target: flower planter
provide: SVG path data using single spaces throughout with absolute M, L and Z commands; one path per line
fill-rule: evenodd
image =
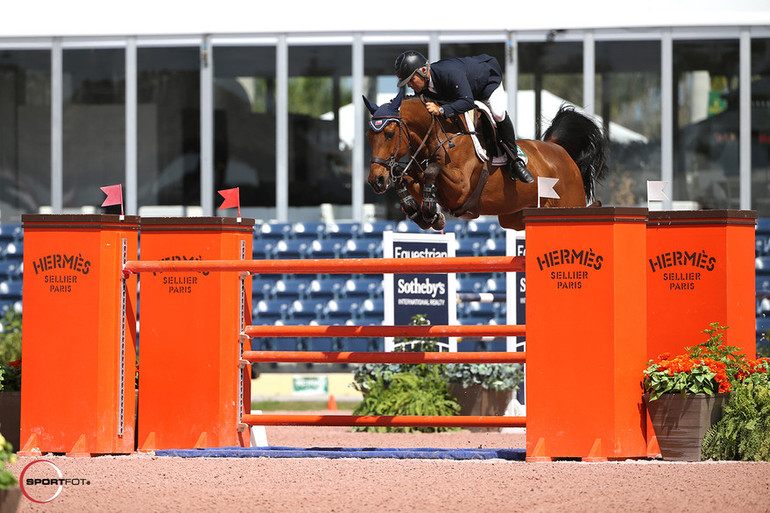
M 702 394 L 686 394 L 673 393 L 661 395 L 656 401 L 649 401 L 649 394 L 644 394 L 644 401 L 647 407 L 663 460 L 672 461 L 701 461 L 701 444 L 705 434 L 722 416 L 722 408 L 730 395 L 726 393 L 712 395 Z
M 465 389 L 461 384 L 455 383 L 450 383 L 450 393 L 457 401 L 461 408 L 459 415 L 468 416 L 503 416 L 515 392 L 514 390 L 499 391 L 489 390 L 482 387 L 482 385 L 474 385 Z M 468 428 L 474 432 L 480 432 L 499 431 L 499 428 L 482 428 Z
M 20 487 L 16 486 L 6 489 L 0 489 L 0 513 L 16 513 L 22 494 Z
M 0 431 L 8 442 L 12 444 L 14 451 L 18 451 L 20 447 L 20 425 L 21 403 L 21 391 L 0 391 Z

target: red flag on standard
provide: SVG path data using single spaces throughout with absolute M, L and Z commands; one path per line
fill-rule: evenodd
M 240 210 L 239 189 L 238 187 L 230 189 L 223 190 L 217 191 L 224 199 L 224 200 L 219 208 L 219 210 L 227 208 L 238 207 L 238 217 L 240 217 Z
M 102 187 L 99 188 L 107 195 L 101 206 L 121 205 L 121 216 L 123 213 L 122 184 L 115 185 Z

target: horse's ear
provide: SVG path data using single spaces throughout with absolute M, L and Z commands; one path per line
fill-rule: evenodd
M 372 115 L 375 113 L 378 108 L 378 106 L 370 101 L 365 95 L 362 95 L 363 100 L 367 108 Z
M 399 91 L 396 97 L 390 102 L 393 108 L 398 109 L 399 109 L 402 102 L 403 96 L 403 90 L 399 90 Z

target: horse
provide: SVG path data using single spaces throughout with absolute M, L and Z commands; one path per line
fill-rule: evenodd
M 460 120 L 433 116 L 427 110 L 423 99 L 416 97 L 403 98 L 400 93 L 390 102 L 378 107 L 364 96 L 364 102 L 372 115 L 367 135 L 372 152 L 368 182 L 377 194 L 385 193 L 392 185 L 396 185 L 403 212 L 423 229 L 443 230 L 446 217 L 436 208 L 436 203 L 455 217 L 471 219 L 484 215 L 497 215 L 500 227 L 524 230 L 523 209 L 530 207 L 584 207 L 594 201 L 595 186 L 607 175 L 607 141 L 602 128 L 589 118 L 567 105 L 562 106 L 541 140 L 520 140 L 516 142 L 528 158 L 527 166 L 536 181 L 528 184 L 510 178 L 505 167 L 492 165 L 489 157 L 485 162 L 477 153 L 475 145 L 485 146 L 488 154 L 496 152 L 494 137 L 476 142 Z M 540 203 L 538 177 L 559 179 L 552 188 L 559 198 L 547 197 Z M 477 114 L 476 126 L 484 123 L 484 117 Z M 492 123 L 487 121 L 487 135 Z

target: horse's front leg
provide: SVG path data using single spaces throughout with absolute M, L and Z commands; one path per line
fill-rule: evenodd
M 430 163 L 423 172 L 421 213 L 423 218 L 430 226 L 436 230 L 442 230 L 445 225 L 445 218 L 443 214 L 438 208 L 436 180 L 441 169 L 440 165 L 436 163 Z
M 422 217 L 420 209 L 415 199 L 410 192 L 408 187 L 407 180 L 405 179 L 399 181 L 397 187 L 397 193 L 402 211 L 408 218 L 416 223 L 423 230 L 430 228 L 431 224 Z

